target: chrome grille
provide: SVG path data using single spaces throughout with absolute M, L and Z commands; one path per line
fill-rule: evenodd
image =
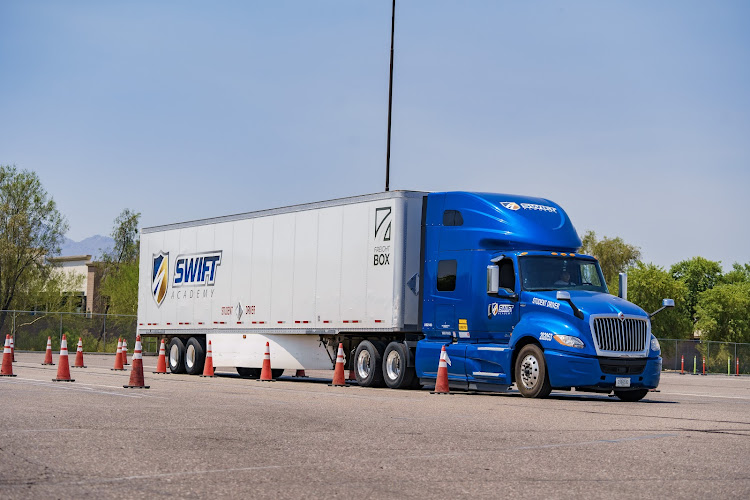
M 622 319 L 616 317 L 598 317 L 594 319 L 593 328 L 595 339 L 600 350 L 604 351 L 621 352 L 641 352 L 645 350 L 647 343 L 648 323 L 646 319 L 628 318 Z

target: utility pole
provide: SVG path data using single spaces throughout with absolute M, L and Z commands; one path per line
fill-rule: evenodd
M 393 0 L 392 9 L 392 23 L 391 38 L 390 61 L 389 97 L 389 99 L 387 133 L 387 144 L 386 167 L 385 191 L 389 192 L 390 157 L 391 133 L 392 94 L 393 80 L 394 41 L 395 23 L 395 6 L 396 0 Z

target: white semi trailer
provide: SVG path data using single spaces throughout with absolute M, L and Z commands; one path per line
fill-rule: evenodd
M 171 372 L 201 374 L 207 342 L 211 341 L 214 366 L 235 368 L 242 376 L 258 376 L 266 342 L 270 343 L 271 360 L 276 376 L 284 369 L 333 369 L 339 341 L 344 343 L 348 358 L 364 339 L 374 348 L 360 356 L 364 378 L 375 384 L 383 379 L 370 368 L 387 343 L 394 340 L 416 345 L 420 304 L 419 285 L 422 208 L 426 193 L 396 191 L 142 229 L 141 240 L 138 331 L 142 336 L 168 339 L 168 360 Z

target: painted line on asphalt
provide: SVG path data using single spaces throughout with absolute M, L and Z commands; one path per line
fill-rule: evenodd
M 724 396 L 720 395 L 698 394 L 684 393 L 664 392 L 664 391 L 660 394 L 665 395 L 688 396 L 706 398 L 734 399 L 750 400 L 750 397 L 740 396 Z
M 60 382 L 56 383 L 51 381 L 48 382 L 44 380 L 25 378 L 16 378 L 12 380 L 2 380 L 7 383 L 12 383 L 38 386 L 92 394 L 97 394 L 136 398 L 145 398 L 168 399 L 164 397 L 145 394 L 129 394 L 118 392 L 97 390 L 87 386 L 105 387 L 108 388 L 121 389 L 121 387 L 81 383 L 74 382 L 70 383 L 66 382 Z

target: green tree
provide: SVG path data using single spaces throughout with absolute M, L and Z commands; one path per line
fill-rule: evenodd
M 697 321 L 696 326 L 702 333 L 702 339 L 709 340 L 731 342 L 750 342 L 750 282 L 719 284 L 701 293 L 698 300 L 696 308 Z
M 44 189 L 40 180 L 34 172 L 17 170 L 16 166 L 0 166 L 0 310 L 0 329 L 4 325 L 7 315 L 7 310 L 14 307 L 17 296 L 27 283 L 35 279 L 48 279 L 53 268 L 44 257 L 58 254 L 65 234 L 68 228 L 67 222 L 57 209 L 56 204 Z
M 687 301 L 687 308 L 691 318 L 696 322 L 696 308 L 698 301 L 699 295 L 703 292 L 714 287 L 719 281 L 722 275 L 722 268 L 720 262 L 711 261 L 699 256 L 690 259 L 682 261 L 675 264 L 671 267 L 671 272 L 674 278 L 681 281 L 686 285 L 687 291 L 686 299 Z
M 720 280 L 723 283 L 737 283 L 750 282 L 750 263 L 742 265 L 738 263 L 733 263 L 732 270 L 723 275 Z
M 580 252 L 596 257 L 599 262 L 606 281 L 611 292 L 615 295 L 619 289 L 619 280 L 618 275 L 639 260 L 641 255 L 639 247 L 625 243 L 620 237 L 610 238 L 605 236 L 602 240 L 598 240 L 594 231 L 587 231 L 582 238 L 582 245 Z
M 685 284 L 674 279 L 671 274 L 663 268 L 652 263 L 646 264 L 639 261 L 628 270 L 628 300 L 632 302 L 648 312 L 652 312 L 661 307 L 662 298 L 674 298 L 676 308 L 663 311 L 652 319 L 652 333 L 659 338 L 691 338 L 693 333 L 693 325 L 686 308 L 685 296 L 686 290 Z
M 140 214 L 129 209 L 124 209 L 114 222 L 114 226 L 111 235 L 114 240 L 113 250 L 104 254 L 101 293 L 106 303 L 105 312 L 117 314 L 137 314 L 139 255 L 139 233 L 138 229 Z

